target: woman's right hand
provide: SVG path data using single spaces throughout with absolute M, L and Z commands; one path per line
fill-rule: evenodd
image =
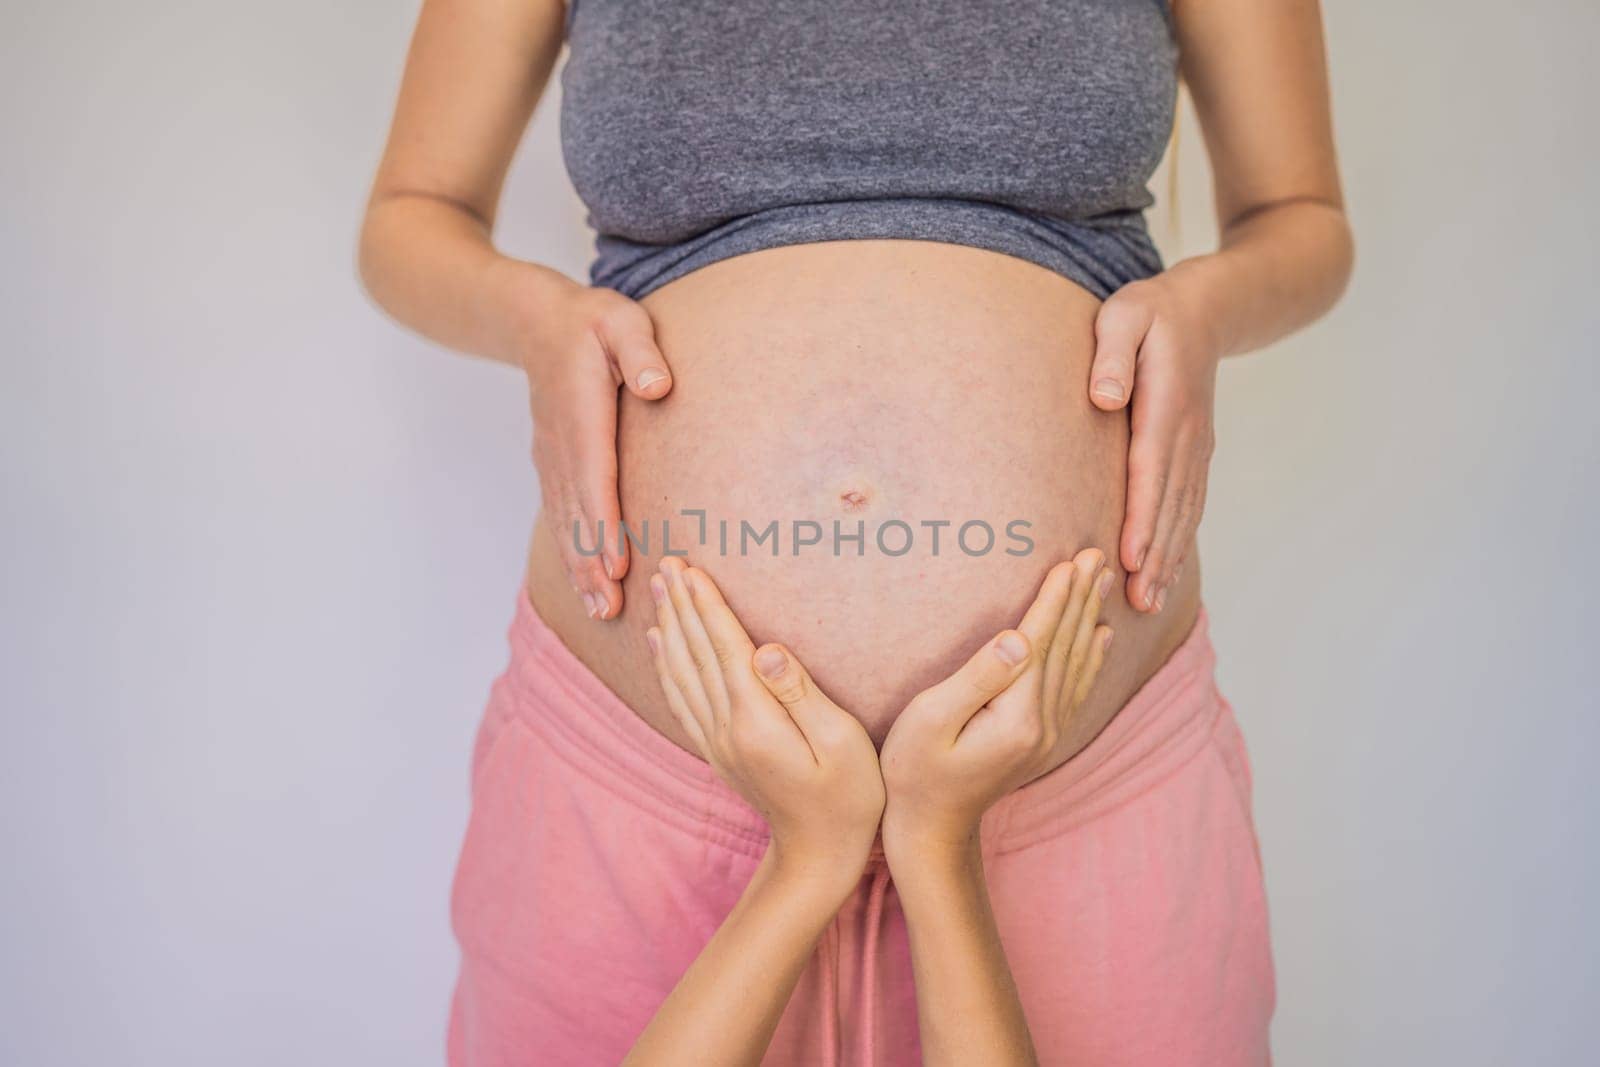
M 884 804 L 884 789 L 873 744 L 860 722 L 823 695 L 799 661 L 782 645 L 755 646 L 708 574 L 667 556 L 650 582 L 658 622 L 647 633 L 658 677 L 672 711 L 709 765 L 769 822 L 775 869 L 842 900 L 858 882 L 876 836 Z
M 530 284 L 513 286 L 514 317 L 527 325 L 514 331 L 514 348 L 527 373 L 534 430 L 533 457 L 538 473 L 545 517 L 552 525 L 569 581 L 593 619 L 614 619 L 622 607 L 622 580 L 629 566 L 628 543 L 619 536 L 621 523 L 616 442 L 619 385 L 644 400 L 660 400 L 673 388 L 670 370 L 655 341 L 653 321 L 642 305 L 612 290 L 586 287 L 527 263 L 513 265 Z M 592 553 L 603 528 L 604 537 L 599 554 Z M 519 268 L 538 272 L 536 281 Z

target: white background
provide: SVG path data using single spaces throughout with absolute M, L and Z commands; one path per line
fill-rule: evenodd
M 536 497 L 522 384 L 515 372 L 448 356 L 388 325 L 360 295 L 351 261 L 358 221 L 415 6 L 374 1 L 250 3 L 8 3 L 0 43 L 0 474 L 5 516 L 0 528 L 0 1062 L 22 1065 L 437 1064 L 454 961 L 445 904 L 464 816 L 469 735 L 497 670 Z M 1597 399 L 1597 12 L 1587 0 L 1416 3 L 1334 3 L 1328 15 L 1341 143 L 1360 261 L 1348 300 L 1315 330 L 1225 369 L 1203 560 L 1223 679 L 1252 745 L 1280 980 L 1275 1046 L 1284 1064 L 1574 1064 L 1597 1056 L 1592 1015 L 1600 967 L 1596 693 Z M 540 112 L 511 182 L 503 234 L 507 248 L 581 272 L 588 241 L 559 160 L 551 102 Z M 1193 127 L 1183 135 L 1183 249 L 1205 248 L 1205 174 Z

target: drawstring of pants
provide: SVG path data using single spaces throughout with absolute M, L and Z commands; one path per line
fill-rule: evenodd
M 823 1012 L 823 1067 L 839 1067 L 839 1009 L 837 972 L 838 968 L 838 920 L 836 916 L 826 929 L 818 949 L 821 966 Z
M 861 1067 L 870 1067 L 875 1061 L 875 1043 L 876 961 L 878 949 L 879 931 L 886 892 L 889 882 L 889 870 L 885 863 L 875 870 L 869 895 L 866 921 L 867 926 L 862 948 L 861 1001 L 864 1007 L 860 1030 L 862 1054 L 859 1063 Z
M 887 865 L 880 865 L 874 870 L 868 895 L 859 989 L 864 1012 L 860 1023 L 858 1067 L 870 1067 L 875 1061 L 875 1034 L 876 966 L 883 908 L 890 877 Z M 818 951 L 821 958 L 823 1067 L 838 1067 L 840 1051 L 839 956 L 839 921 L 836 917 L 824 932 Z

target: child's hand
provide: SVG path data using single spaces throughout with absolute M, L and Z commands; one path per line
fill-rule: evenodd
M 1067 758 L 1062 746 L 1066 724 L 1085 698 L 1097 676 L 1111 638 L 1111 628 L 1097 623 L 1101 606 L 1114 581 L 1099 550 L 1088 549 L 1052 569 L 1017 630 L 1003 632 L 948 679 L 916 696 L 895 722 L 884 743 L 880 759 L 888 796 L 883 825 L 884 847 L 892 869 L 897 856 L 960 856 L 975 841 L 981 816 L 1000 797 L 1059 766 Z
M 658 622 L 647 634 L 659 679 L 671 708 L 705 760 L 769 822 L 778 869 L 844 894 L 857 883 L 877 832 L 884 804 L 884 789 L 873 744 L 860 723 L 822 694 L 794 656 L 781 646 L 769 644 L 758 651 L 708 575 L 669 556 L 650 581 Z

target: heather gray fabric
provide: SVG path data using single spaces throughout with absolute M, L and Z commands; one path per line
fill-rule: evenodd
M 1142 216 L 1152 200 L 1146 187 L 1171 129 L 1176 87 L 1176 53 L 1165 0 L 783 0 L 569 0 L 567 61 L 563 70 L 562 144 L 569 171 L 598 235 L 591 281 L 636 297 L 719 259 L 774 246 L 859 238 L 911 238 L 975 246 L 1023 258 L 1058 272 L 1103 298 L 1122 285 L 1162 269 Z

